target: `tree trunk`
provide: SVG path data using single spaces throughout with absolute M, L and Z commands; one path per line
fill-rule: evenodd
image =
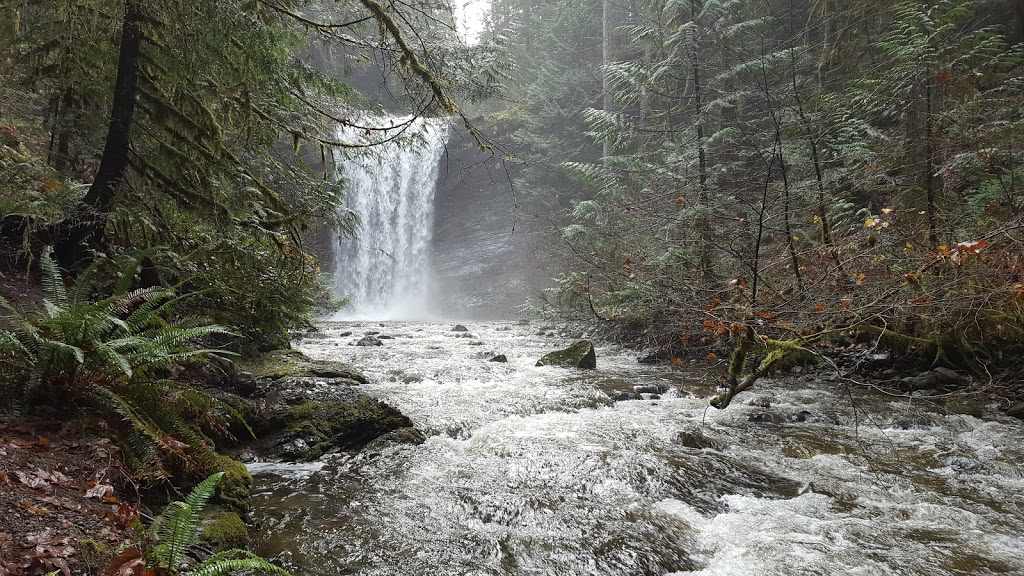
M 128 0 L 123 17 L 121 41 L 113 101 L 107 136 L 97 174 L 87 193 L 67 218 L 58 225 L 52 239 L 54 243 L 54 253 L 63 266 L 70 268 L 78 265 L 87 254 L 87 249 L 100 247 L 104 229 L 129 166 L 130 134 L 133 122 L 138 88 L 142 17 L 139 0 Z
M 701 276 L 704 281 L 711 281 L 713 274 L 713 269 L 711 253 L 711 226 L 707 211 L 709 202 L 707 186 L 708 176 L 707 161 L 705 147 L 705 132 L 703 110 L 703 96 L 699 64 L 698 47 L 695 46 L 690 58 L 693 71 L 692 77 L 694 89 L 694 101 L 696 120 L 696 128 L 698 159 L 699 192 L 697 201 L 698 209 L 702 211 L 699 217 L 698 224 L 699 238 L 698 259 Z M 696 0 L 691 0 L 691 17 L 696 20 L 698 10 Z
M 612 33 L 611 14 L 611 4 L 610 0 L 603 0 L 602 7 L 602 65 L 606 67 L 610 64 L 611 60 Z M 610 112 L 612 108 L 612 99 L 609 78 L 607 72 L 602 72 L 603 111 Z M 603 144 L 603 157 L 606 158 L 611 155 L 611 142 L 606 138 Z

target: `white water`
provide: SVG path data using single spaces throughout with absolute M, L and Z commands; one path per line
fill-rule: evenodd
M 420 319 L 429 317 L 428 302 L 430 287 L 430 251 L 433 237 L 434 197 L 440 162 L 448 136 L 447 120 L 400 117 L 365 119 L 366 124 L 377 127 L 401 126 L 393 130 L 371 131 L 349 127 L 339 130 L 339 139 L 352 143 L 378 142 L 401 134 L 401 138 L 358 152 L 340 150 L 336 155 L 337 177 L 346 182 L 346 208 L 356 214 L 361 223 L 355 238 L 339 238 L 335 251 L 335 291 L 340 296 L 352 296 L 351 304 L 338 314 L 337 319 Z
M 302 343 L 302 350 L 314 358 L 345 360 L 365 369 L 372 382 L 360 389 L 402 409 L 429 438 L 422 446 L 391 446 L 326 457 L 318 467 L 282 465 L 256 469 L 255 510 L 262 525 L 257 550 L 291 564 L 296 574 L 353 574 L 383 576 L 573 576 L 951 575 L 1024 574 L 1024 426 L 1013 420 L 985 420 L 944 411 L 942 403 L 908 402 L 806 376 L 799 381 L 761 382 L 725 411 L 708 410 L 707 397 L 714 392 L 714 375 L 639 364 L 627 350 L 599 348 L 597 372 L 533 366 L 538 357 L 567 340 L 535 336 L 536 328 L 496 323 L 469 325 L 474 337 L 467 338 L 439 323 L 329 323 L 323 334 Z M 609 396 L 638 384 L 668 386 L 660 400 L 611 402 Z M 368 330 L 394 336 L 380 348 L 348 346 Z M 783 423 L 752 422 L 750 416 L 767 412 Z M 772 399 L 768 410 L 746 404 L 756 397 Z M 508 355 L 507 365 L 486 361 L 494 352 Z

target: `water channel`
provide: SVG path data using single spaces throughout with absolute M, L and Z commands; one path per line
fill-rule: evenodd
M 326 323 L 323 332 L 302 342 L 300 348 L 312 358 L 344 360 L 362 368 L 373 381 L 362 390 L 399 408 L 429 437 L 424 444 L 388 446 L 329 456 L 311 465 L 255 464 L 255 507 L 262 529 L 256 552 L 285 561 L 298 574 L 335 574 L 433 576 L 470 575 L 943 575 L 1024 574 L 1024 430 L 1017 421 L 981 419 L 947 412 L 940 404 L 894 398 L 864 388 L 848 388 L 826 375 L 795 376 L 761 385 L 724 412 L 706 407 L 715 380 L 703 370 L 640 365 L 632 351 L 599 346 L 596 372 L 534 366 L 537 357 L 570 341 L 538 334 L 537 326 L 501 323 L 470 324 L 471 336 L 451 330 L 452 323 Z M 612 398 L 638 385 L 665 391 L 657 398 L 614 402 Z M 380 348 L 349 345 L 370 329 L 395 337 Z M 509 363 L 488 362 L 493 354 L 506 354 Z

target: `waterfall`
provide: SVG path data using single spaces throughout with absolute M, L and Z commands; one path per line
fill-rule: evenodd
M 448 137 L 447 121 L 443 119 L 385 117 L 371 118 L 356 123 L 378 128 L 396 127 L 385 131 L 347 126 L 339 129 L 339 139 L 345 142 L 362 144 L 384 142 L 368 149 L 340 150 L 335 154 L 337 177 L 345 182 L 346 197 L 345 206 L 357 216 L 360 224 L 355 237 L 339 238 L 335 248 L 335 294 L 352 297 L 350 305 L 337 314 L 340 319 L 405 319 L 426 318 L 430 283 L 430 255 L 433 233 L 435 188 L 442 154 Z

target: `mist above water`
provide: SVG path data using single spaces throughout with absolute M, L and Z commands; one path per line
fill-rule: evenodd
M 347 126 L 338 129 L 341 141 L 361 143 L 381 142 L 402 134 L 399 138 L 376 145 L 368 152 L 338 151 L 335 156 L 337 168 L 336 176 L 346 184 L 346 208 L 357 215 L 360 225 L 355 238 L 339 238 L 335 248 L 335 294 L 352 297 L 350 304 L 336 315 L 335 319 L 429 319 L 430 263 L 433 235 L 434 199 L 440 161 L 448 136 L 446 119 L 383 117 L 364 120 L 370 126 L 382 128 L 397 126 L 390 130 L 372 130 Z

